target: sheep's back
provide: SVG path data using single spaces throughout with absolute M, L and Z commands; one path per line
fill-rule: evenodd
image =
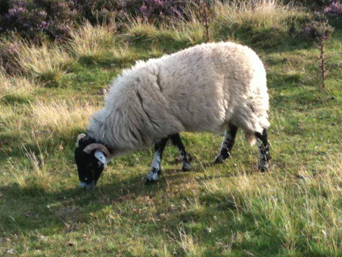
M 266 110 L 268 107 L 268 100 L 266 84 L 266 76 L 263 65 L 257 55 L 249 48 L 239 45 L 231 43 L 222 43 L 218 44 L 207 44 L 185 50 L 160 60 L 160 78 L 162 91 L 161 94 L 169 104 L 172 115 L 177 117 L 184 126 L 184 130 L 191 131 L 208 131 L 215 132 L 220 131 L 226 128 L 226 123 L 233 118 L 236 111 L 242 112 L 245 107 L 251 103 L 267 102 Z M 238 120 L 236 121 L 240 123 L 245 123 Z M 244 126 L 247 124 L 238 124 Z

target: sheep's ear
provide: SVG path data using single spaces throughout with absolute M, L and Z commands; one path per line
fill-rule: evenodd
M 101 150 L 96 150 L 94 155 L 102 164 L 106 165 L 108 162 L 109 161 L 105 155 Z
M 76 147 L 79 147 L 79 142 L 81 139 L 86 137 L 86 134 L 82 133 L 83 134 L 79 134 L 77 138 Z

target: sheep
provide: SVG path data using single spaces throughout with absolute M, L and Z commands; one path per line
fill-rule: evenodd
M 266 83 L 266 73 L 262 62 L 255 52 L 248 47 L 229 42 L 201 44 L 160 58 L 137 62 L 134 67 L 124 70 L 120 76 L 114 81 L 106 99 L 105 107 L 92 117 L 86 133 L 78 136 L 75 157 L 81 186 L 85 188 L 91 188 L 95 186 L 105 166 L 111 158 L 121 154 L 147 148 L 155 143 L 155 151 L 151 170 L 147 176 L 147 183 L 158 181 L 161 170 L 161 160 L 163 151 L 169 138 L 178 147 L 183 164 L 182 170 L 186 171 L 191 169 L 191 157 L 186 151 L 179 134 L 184 131 L 195 132 L 205 131 L 215 133 L 225 131 L 225 135 L 220 152 L 213 163 L 221 163 L 230 157 L 238 127 L 244 131 L 247 142 L 252 145 L 257 141 L 259 146 L 259 170 L 267 171 L 270 158 L 267 130 L 270 124 L 268 120 L 269 99 Z

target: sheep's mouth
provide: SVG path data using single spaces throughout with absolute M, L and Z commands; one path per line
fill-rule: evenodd
M 89 183 L 84 182 L 80 181 L 80 186 L 85 189 L 91 189 L 95 187 L 97 182 L 95 179 L 94 181 L 93 181 Z

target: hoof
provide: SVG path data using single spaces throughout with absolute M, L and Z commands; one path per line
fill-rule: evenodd
M 192 156 L 189 154 L 187 154 L 186 156 L 186 160 L 190 165 L 190 163 L 192 160 Z
M 269 168 L 268 163 L 264 163 L 266 164 L 259 164 L 258 166 L 258 170 L 264 173 L 264 172 L 268 172 Z
M 191 164 L 189 163 L 183 163 L 182 170 L 183 172 L 190 171 L 191 167 Z
M 219 155 L 215 158 L 214 163 L 215 164 L 219 164 L 224 163 L 224 159 L 223 159 L 222 155 Z
M 159 181 L 157 180 L 151 180 L 147 179 L 145 183 L 145 185 L 148 185 L 146 186 L 155 184 Z
M 158 181 L 159 179 L 160 173 L 161 175 L 161 170 L 158 170 L 154 168 L 148 173 L 147 178 L 145 185 L 146 183 L 146 185 L 154 183 Z

